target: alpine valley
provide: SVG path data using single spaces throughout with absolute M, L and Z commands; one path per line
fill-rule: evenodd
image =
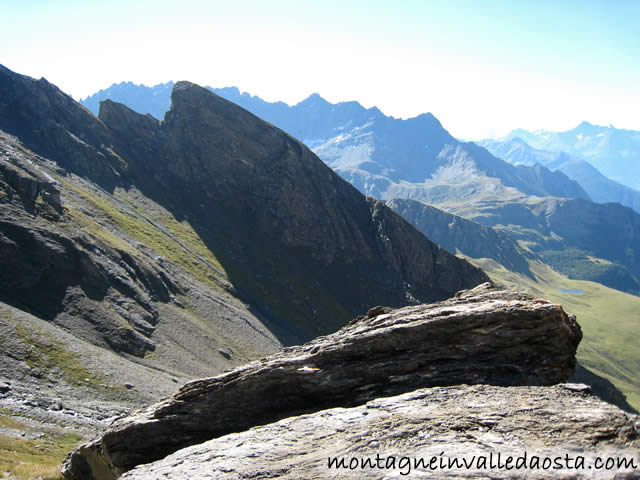
M 214 89 L 184 81 L 148 87 L 121 82 L 78 103 L 45 79 L 36 80 L 0 66 L 0 351 L 0 470 L 13 478 L 95 480 L 127 478 L 322 478 L 341 473 L 326 470 L 326 458 L 350 450 L 357 456 L 379 447 L 421 456 L 433 454 L 428 437 L 454 455 L 509 443 L 517 430 L 521 448 L 551 455 L 577 448 L 590 458 L 602 453 L 636 458 L 640 419 L 633 411 L 640 407 L 640 213 L 618 203 L 602 203 L 592 186 L 553 162 L 504 160 L 480 146 L 454 139 L 431 113 L 402 121 L 352 102 L 332 104 L 315 94 L 295 106 L 266 102 L 232 88 Z M 633 186 L 607 185 L 636 209 Z M 634 478 L 636 469 L 625 469 L 619 478 Z M 474 472 L 463 472 L 458 478 L 477 478 Z

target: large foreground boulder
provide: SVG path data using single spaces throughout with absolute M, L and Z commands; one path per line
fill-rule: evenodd
M 349 407 L 361 405 L 375 398 L 391 396 L 426 387 L 466 384 L 517 385 L 550 385 L 565 382 L 574 370 L 576 349 L 582 335 L 574 317 L 567 315 L 559 305 L 516 292 L 499 290 L 487 283 L 445 301 L 428 305 L 412 306 L 394 310 L 377 307 L 334 334 L 318 338 L 302 346 L 287 348 L 278 353 L 216 377 L 188 383 L 174 396 L 132 416 L 115 422 L 102 437 L 77 449 L 65 462 L 64 473 L 67 480 L 113 479 L 137 465 L 158 460 L 182 448 L 228 434 L 277 421 L 284 418 L 334 407 Z
M 562 384 L 551 387 L 499 387 L 483 385 L 426 388 L 398 396 L 374 400 L 360 407 L 331 409 L 286 419 L 183 449 L 159 461 L 138 467 L 122 476 L 122 480 L 154 480 L 166 478 L 173 480 L 211 479 L 230 480 L 275 478 L 289 480 L 330 478 L 351 479 L 411 478 L 492 479 L 514 478 L 543 479 L 640 479 L 640 417 L 628 414 L 590 395 L 586 385 Z

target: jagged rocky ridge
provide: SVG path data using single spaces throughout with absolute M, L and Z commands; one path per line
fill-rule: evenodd
M 385 116 L 376 108 L 366 109 L 356 102 L 329 103 L 316 94 L 291 107 L 281 102 L 270 103 L 231 88 L 213 90 L 303 140 L 330 166 L 364 193 L 384 200 L 413 199 L 488 226 L 503 225 L 518 239 L 533 243 L 537 254 L 548 264 L 571 278 L 594 281 L 628 293 L 638 294 L 637 254 L 632 241 L 620 246 L 620 240 L 630 237 L 625 225 L 638 223 L 616 205 L 597 205 L 587 200 L 602 201 L 601 188 L 610 189 L 604 177 L 598 181 L 605 186 L 595 188 L 593 198 L 585 191 L 586 186 L 571 180 L 556 168 L 553 163 L 511 165 L 476 144 L 461 142 L 452 137 L 433 115 L 425 114 L 404 121 Z M 118 98 L 135 107 L 161 116 L 170 104 L 167 96 L 168 84 L 149 87 L 122 84 L 99 92 L 84 102 L 96 111 L 98 98 Z M 588 144 L 608 148 L 607 139 L 618 138 L 622 156 L 630 157 L 632 148 L 623 138 L 631 139 L 633 132 L 582 125 L 578 129 L 560 135 L 563 139 L 583 146 Z M 563 216 L 560 229 L 566 232 L 583 230 L 584 225 L 595 223 L 593 231 L 583 234 L 566 236 L 543 222 L 530 222 L 530 211 L 548 208 L 557 218 L 557 200 L 537 197 L 558 197 L 572 199 L 565 204 L 573 210 L 584 210 L 577 215 Z M 620 219 L 623 215 L 631 218 L 611 227 L 602 218 Z M 628 192 L 605 197 L 630 203 Z M 605 248 L 592 242 L 593 232 L 604 239 Z M 585 174 L 583 165 L 580 179 L 593 178 L 593 172 Z M 167 99 L 160 106 L 156 101 L 163 96 Z M 495 211 L 501 218 L 492 223 Z M 584 136 L 586 144 L 575 135 Z M 632 227 L 631 237 L 637 236 Z
M 44 80 L 37 81 L 16 75 L 0 67 L 0 123 L 20 139 L 3 137 L 5 174 L 0 191 L 1 212 L 11 225 L 27 225 L 26 230 L 44 251 L 51 245 L 57 253 L 77 255 L 83 262 L 66 277 L 75 283 L 68 285 L 52 324 L 25 313 L 38 310 L 37 295 L 23 296 L 18 269 L 8 269 L 7 282 L 13 293 L 2 298 L 24 309 L 1 305 L 0 334 L 14 335 L 17 324 L 35 331 L 16 342 L 8 342 L 0 357 L 2 380 L 11 379 L 11 385 L 2 384 L 0 398 L 3 408 L 23 390 L 34 392 L 19 407 L 29 407 L 28 415 L 48 408 L 47 394 L 62 394 L 57 385 L 68 372 L 50 364 L 45 354 L 64 343 L 74 356 L 83 344 L 78 360 L 92 372 L 102 372 L 109 366 L 109 382 L 77 389 L 77 400 L 95 405 L 84 413 L 103 419 L 121 410 L 121 405 L 107 408 L 96 396 L 97 388 L 113 389 L 139 403 L 169 391 L 175 379 L 209 374 L 275 349 L 280 344 L 262 323 L 273 317 L 255 308 L 263 303 L 253 298 L 248 306 L 236 301 L 242 281 L 232 285 L 223 270 L 215 271 L 217 263 L 204 250 L 194 249 L 193 238 L 198 239 L 206 222 L 196 223 L 184 201 L 160 175 L 154 178 L 156 149 L 166 138 L 158 123 L 115 107 L 112 125 L 95 120 L 64 94 Z M 389 249 L 389 242 L 399 239 L 384 230 L 398 220 L 378 205 L 376 215 L 381 242 Z M 61 261 L 36 266 L 43 280 L 67 271 L 69 266 Z M 151 274 L 169 287 L 169 302 L 155 296 L 146 275 Z M 158 255 L 158 245 L 151 244 L 148 239 L 162 239 L 183 253 L 182 257 Z M 56 322 L 78 336 L 124 354 L 116 357 L 109 349 L 93 348 L 67 332 L 61 337 Z M 44 348 L 45 369 L 27 366 L 39 348 Z M 158 314 L 156 324 L 138 310 L 141 300 Z M 78 410 L 63 399 L 61 415 L 78 418 Z M 10 266 L 18 244 L 7 237 L 8 254 L 3 258 Z M 180 234 L 193 224 L 198 230 L 191 239 Z M 141 346 L 137 352 L 133 362 L 128 362 L 128 348 Z M 154 200 L 138 191 L 137 183 L 156 195 Z M 204 266 L 205 276 L 196 276 L 190 265 Z M 25 145 L 56 160 L 57 164 L 27 150 Z M 124 343 L 109 344 L 112 334 L 122 335 Z M 97 297 L 91 285 L 81 283 L 87 279 L 100 284 Z M 126 232 L 116 220 L 133 219 Z M 287 298 L 300 301 L 302 297 L 287 292 Z M 48 255 L 34 255 L 33 260 L 47 260 Z M 243 299 L 251 298 L 251 288 L 243 292 Z M 192 198 L 193 206 L 202 208 L 198 198 Z M 81 273 L 87 265 L 94 276 Z M 316 304 L 316 290 L 312 291 L 312 305 Z M 116 134 L 122 146 L 115 149 Z M 28 274 L 27 282 L 39 278 Z M 46 383 L 49 389 L 35 390 Z M 210 220 L 209 228 L 216 228 L 215 222 Z M 256 280 L 269 282 L 259 275 Z
M 107 101 L 101 105 L 100 119 L 118 132 L 115 148 L 129 152 L 129 158 L 141 160 L 132 163 L 127 173 L 141 190 L 152 198 L 158 198 L 180 217 L 187 217 L 224 266 L 238 292 L 271 321 L 270 326 L 284 343 L 296 343 L 337 328 L 352 316 L 378 302 L 397 305 L 446 297 L 459 288 L 461 282 L 474 285 L 486 278 L 480 271 L 443 251 L 420 235 L 399 217 L 373 199 L 367 199 L 329 169 L 306 147 L 281 131 L 205 89 L 186 82 L 179 82 L 174 86 L 172 107 L 161 124 L 135 113 L 124 106 Z M 255 278 L 263 279 L 257 286 Z
M 0 67 L 0 342 L 0 422 L 7 416 L 27 417 L 32 433 L 2 430 L 2 441 L 48 432 L 48 425 L 55 421 L 60 434 L 74 432 L 91 438 L 115 416 L 173 393 L 178 385 L 192 379 L 210 376 L 279 350 L 285 343 L 295 343 L 337 329 L 379 301 L 398 306 L 450 296 L 456 290 L 486 281 L 485 273 L 437 247 L 385 206 L 358 193 L 294 139 L 243 110 L 188 82 L 177 86 L 173 112 L 164 123 L 107 102 L 100 120 L 45 80 L 27 78 Z
M 219 376 L 189 383 L 171 398 L 114 423 L 102 437 L 76 450 L 65 462 L 64 471 L 67 479 L 112 479 L 139 464 L 157 460 L 179 449 L 217 437 L 288 417 L 335 407 L 349 407 L 361 405 L 375 398 L 395 395 L 425 387 L 462 384 L 525 385 L 550 385 L 567 380 L 575 368 L 575 352 L 582 335 L 574 317 L 566 315 L 560 306 L 516 292 L 499 290 L 488 283 L 439 303 L 407 307 L 397 310 L 380 307 L 371 310 L 334 334 L 316 339 L 302 346 L 288 348 L 281 352 Z
M 282 102 L 271 103 L 233 88 L 206 88 L 239 105 L 305 142 L 328 164 L 365 194 L 384 199 L 411 198 L 429 203 L 465 198 L 481 199 L 503 195 L 512 196 L 532 195 L 588 198 L 582 187 L 559 172 L 552 172 L 545 167 L 513 166 L 491 155 L 488 151 L 473 144 L 460 142 L 451 136 L 431 113 L 404 120 L 386 116 L 376 107 L 366 109 L 355 101 L 332 104 L 316 93 L 292 107 Z M 108 99 L 119 101 L 140 112 L 150 113 L 160 120 L 169 107 L 168 93 L 172 82 L 151 87 L 126 83 L 114 85 L 87 98 L 81 102 L 97 114 L 98 101 Z

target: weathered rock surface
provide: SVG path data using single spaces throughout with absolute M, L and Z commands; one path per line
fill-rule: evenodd
M 575 352 L 582 335 L 574 317 L 567 316 L 560 306 L 516 292 L 498 290 L 488 283 L 471 290 L 459 292 L 454 298 L 430 305 L 411 306 L 383 313 L 385 309 L 375 308 L 369 316 L 359 317 L 334 334 L 319 338 L 302 346 L 288 348 L 278 353 L 216 377 L 188 383 L 173 397 L 125 419 L 115 422 L 102 437 L 78 449 L 67 459 L 64 469 L 67 479 L 112 479 L 139 464 L 157 460 L 179 449 L 217 437 L 288 417 L 339 406 L 346 407 L 360 405 L 377 397 L 394 395 L 424 387 L 461 384 L 526 385 L 550 385 L 567 380 L 575 366 Z
M 62 169 L 59 165 L 28 150 L 17 138 L 0 130 L 0 346 L 0 385 L 10 385 L 0 389 L 0 410 L 43 425 L 55 422 L 72 432 L 79 427 L 88 440 L 108 425 L 107 420 L 174 393 L 180 383 L 214 374 L 277 351 L 282 345 L 252 313 L 234 297 L 226 279 L 201 261 L 203 254 L 188 228 L 174 220 L 168 212 L 149 199 L 133 198 L 136 189 L 118 191 L 129 203 Z
M 154 351 L 160 338 L 153 338 L 160 319 L 160 305 L 179 304 L 175 295 L 185 296 L 196 302 L 195 295 L 202 294 L 217 298 L 215 305 L 219 313 L 224 313 L 220 302 L 229 303 L 229 296 L 210 289 L 182 267 L 178 272 L 175 263 L 156 260 L 167 251 L 152 250 L 136 240 L 167 238 L 162 245 L 178 251 L 192 264 L 202 259 L 190 251 L 166 229 L 158 228 L 143 214 L 88 183 L 64 174 L 59 167 L 28 150 L 14 137 L 0 131 L 0 302 L 4 302 L 71 331 L 77 336 L 108 349 L 141 357 L 147 352 Z M 237 309 L 230 315 L 248 318 L 250 314 Z M 269 339 L 272 346 L 263 353 L 271 353 L 277 348 L 275 339 Z M 225 278 L 216 278 L 221 289 L 225 287 Z M 267 330 L 254 319 L 250 319 L 262 332 Z M 174 262 L 182 259 L 173 254 Z
M 120 478 L 130 480 L 154 480 L 167 477 L 173 480 L 273 478 L 296 480 L 308 478 L 437 478 L 502 479 L 506 478 L 551 479 L 635 479 L 640 478 L 640 417 L 628 414 L 591 396 L 586 385 L 562 384 L 551 387 L 501 387 L 482 385 L 425 388 L 398 396 L 373 400 L 359 407 L 330 409 L 286 419 L 239 433 L 234 433 L 178 451 L 162 460 L 135 468 Z M 597 458 L 604 462 L 627 461 L 636 463 L 626 466 L 597 469 Z M 527 463 L 518 465 L 526 455 Z

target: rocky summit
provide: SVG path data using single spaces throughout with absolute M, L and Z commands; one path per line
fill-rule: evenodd
M 64 471 L 66 479 L 113 479 L 138 465 L 158 460 L 180 449 L 226 435 L 288 418 L 337 407 L 355 407 L 380 397 L 387 397 L 427 387 L 467 384 L 487 384 L 499 386 L 535 385 L 544 386 L 566 381 L 574 370 L 576 349 L 581 338 L 581 331 L 574 317 L 567 315 L 559 305 L 512 291 L 499 290 L 490 284 L 485 284 L 442 302 L 401 308 L 376 307 L 334 334 L 318 338 L 302 346 L 293 347 L 218 376 L 185 384 L 174 396 L 124 419 L 118 420 L 98 439 L 77 449 L 65 462 Z M 492 402 L 491 397 L 486 397 L 483 402 Z

